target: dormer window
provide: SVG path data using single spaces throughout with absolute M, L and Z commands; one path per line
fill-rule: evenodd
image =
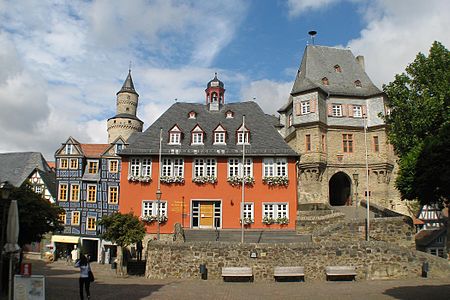
M 249 144 L 249 140 L 250 132 L 245 126 L 242 126 L 238 129 L 237 134 L 237 144 L 241 145 L 245 143 L 245 144 Z
M 195 111 L 191 111 L 190 113 L 189 111 L 189 119 L 196 119 L 196 112 Z
M 73 154 L 73 145 L 71 144 L 66 144 L 65 149 L 65 154 Z
M 337 73 L 341 73 L 342 71 L 341 67 L 339 65 L 335 65 L 334 68 L 335 72 Z
M 204 143 L 204 132 L 198 124 L 192 131 L 191 134 L 191 145 L 203 145 Z
M 234 113 L 233 112 L 229 110 L 229 111 L 226 112 L 226 118 L 229 119 L 234 117 Z
M 327 85 L 328 86 L 329 85 L 329 81 L 327 77 L 323 77 L 322 79 L 322 83 L 323 85 Z
M 172 127 L 172 128 L 169 132 L 169 144 L 175 145 L 179 145 L 181 142 L 181 132 L 182 132 L 180 128 L 176 125 Z
M 119 152 L 123 149 L 123 144 L 116 144 L 115 147 L 115 153 L 117 154 Z
M 216 145 L 225 145 L 226 143 L 226 131 L 224 127 L 221 126 L 223 125 L 218 125 L 214 131 L 213 132 L 214 136 L 214 140 L 213 144 Z
M 361 88 L 362 86 L 361 81 L 359 80 L 357 80 L 354 82 L 355 86 L 356 87 Z

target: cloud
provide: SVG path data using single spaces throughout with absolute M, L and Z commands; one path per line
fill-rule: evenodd
M 402 1 L 379 1 L 374 2 L 363 11 L 367 24 L 361 32 L 360 37 L 350 41 L 347 45 L 355 55 L 365 55 L 366 71 L 375 83 L 380 86 L 393 80 L 395 74 L 403 72 L 407 65 L 413 61 L 418 52 L 427 53 L 434 40 L 438 40 L 448 47 L 450 43 L 450 36 L 447 31 L 450 26 L 450 19 L 445 12 L 450 11 L 450 2 L 443 0 L 433 0 L 425 2 L 420 0 Z
M 169 0 L 135 0 L 132 5 L 125 1 L 113 0 L 74 1 L 62 2 L 47 0 L 0 0 L 0 88 L 0 100 L 2 104 L 0 130 L 3 138 L 0 151 L 19 151 L 30 150 L 43 152 L 47 159 L 52 160 L 54 152 L 69 135 L 84 143 L 94 142 L 103 143 L 107 141 L 106 120 L 115 114 L 115 97 L 125 78 L 129 62 L 133 62 L 133 78 L 141 97 L 138 115 L 144 120 L 146 127 L 170 105 L 174 98 L 186 101 L 202 101 L 204 86 L 214 73 L 209 67 L 218 54 L 232 39 L 247 11 L 248 5 L 237 0 L 229 1 L 210 1 L 206 2 Z
M 241 89 L 241 95 L 243 100 L 251 100 L 257 102 L 264 112 L 270 114 L 276 114 L 277 110 L 285 103 L 288 101 L 289 94 L 292 87 L 292 82 L 281 83 L 268 80 L 264 80 L 254 81 L 247 85 Z
M 295 17 L 300 15 L 308 11 L 317 10 L 327 8 L 332 5 L 341 1 L 343 0 L 288 0 L 287 5 L 288 3 L 288 9 L 289 9 L 288 13 L 290 17 Z

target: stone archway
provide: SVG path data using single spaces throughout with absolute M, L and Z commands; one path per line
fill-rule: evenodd
M 338 206 L 351 205 L 351 180 L 349 176 L 343 172 L 338 172 L 332 176 L 329 182 L 329 202 L 331 206 Z

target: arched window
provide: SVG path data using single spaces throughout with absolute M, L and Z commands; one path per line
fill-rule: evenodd
M 323 77 L 322 80 L 322 84 L 325 85 L 329 85 L 329 81 L 327 77 Z
M 354 83 L 356 87 L 362 87 L 361 81 L 360 80 L 356 80 Z
M 339 65 L 335 65 L 334 68 L 335 72 L 340 73 L 342 72 L 342 70 L 340 66 Z
M 215 102 L 217 102 L 217 93 L 212 93 L 212 100 L 213 104 Z

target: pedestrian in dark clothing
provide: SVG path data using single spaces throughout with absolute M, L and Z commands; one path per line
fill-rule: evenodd
M 81 254 L 81 256 L 79 260 L 75 263 L 75 267 L 81 268 L 80 269 L 79 288 L 80 298 L 82 300 L 84 299 L 83 291 L 83 287 L 84 285 L 86 291 L 87 299 L 90 299 L 90 289 L 89 291 L 90 285 L 90 281 L 89 277 L 90 265 L 85 255 Z
M 137 260 L 140 261 L 142 260 L 142 254 L 143 248 L 142 241 L 138 241 L 136 245 L 137 253 Z

